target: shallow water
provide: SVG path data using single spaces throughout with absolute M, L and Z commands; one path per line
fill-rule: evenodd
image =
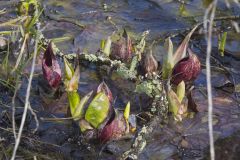
M 194 24 L 202 21 L 204 12 L 207 5 L 207 1 L 191 0 L 183 7 L 179 2 L 172 0 L 125 0 L 119 1 L 105 0 L 80 0 L 65 1 L 57 0 L 41 0 L 45 10 L 44 15 L 75 19 L 86 26 L 85 30 L 73 24 L 65 22 L 57 22 L 47 18 L 43 18 L 44 35 L 48 38 L 56 38 L 66 36 L 72 37 L 72 40 L 56 43 L 61 50 L 66 53 L 70 53 L 80 48 L 91 53 L 96 52 L 99 48 L 100 44 L 100 40 L 105 38 L 118 28 L 125 28 L 133 35 L 139 35 L 146 30 L 150 30 L 148 41 L 164 39 L 168 35 L 174 34 L 192 26 Z M 205 70 L 203 66 L 202 73 L 195 82 L 194 96 L 200 112 L 195 114 L 193 118 L 187 118 L 181 123 L 177 123 L 170 120 L 168 124 L 156 126 L 151 136 L 149 134 L 147 145 L 139 159 L 202 159 L 206 157 L 205 151 L 208 146 L 207 100 L 205 96 L 206 90 Z M 77 127 L 71 121 L 57 122 L 48 122 L 40 120 L 39 128 L 36 135 L 39 141 L 43 142 L 51 151 L 60 155 L 53 155 L 54 159 L 97 159 L 114 159 L 130 147 L 131 141 L 127 140 L 112 143 L 108 147 L 111 153 L 103 152 L 99 158 L 98 155 L 102 146 L 96 145 L 89 145 L 83 142 Z M 116 106 L 122 108 L 129 99 L 132 103 L 132 111 L 135 113 L 148 105 L 149 100 L 146 96 L 138 95 L 133 92 L 134 88 L 134 83 L 117 77 L 108 77 L 104 75 L 104 68 L 102 69 L 97 66 L 87 64 L 81 67 L 81 75 L 79 93 L 83 95 L 96 88 L 100 82 L 104 79 L 111 89 L 116 100 Z M 240 130 L 240 110 L 234 94 L 224 92 L 214 88 L 213 90 L 214 96 L 214 135 L 216 140 L 219 139 L 229 137 L 235 132 Z M 31 106 L 38 111 L 38 117 L 66 117 L 67 96 L 63 94 L 57 100 L 45 97 L 42 91 L 41 68 L 41 62 L 36 65 L 36 76 L 34 76 L 31 100 Z M 240 35 L 230 31 L 226 46 L 227 53 L 224 58 L 219 56 L 216 49 L 212 53 L 214 57 L 231 70 L 237 71 L 232 73 L 233 79 L 217 71 L 213 71 L 213 87 L 221 85 L 226 80 L 234 80 L 239 84 L 240 52 Z M 198 44 L 205 52 L 206 44 L 202 35 L 196 37 L 193 41 L 193 49 L 204 63 L 205 54 L 197 47 L 194 44 Z M 226 11 L 225 3 L 221 1 L 218 7 L 217 16 L 221 16 L 233 14 L 240 14 L 240 10 L 235 7 Z M 162 61 L 162 57 L 165 53 L 162 40 L 155 45 L 154 53 L 159 61 Z M 1 93 L 1 101 L 7 104 L 12 103 L 8 93 L 3 90 Z M 19 97 L 23 100 L 27 83 L 24 83 L 19 92 Z M 183 38 L 181 35 L 173 39 L 176 46 Z M 28 127 L 31 131 L 35 126 L 35 123 L 32 119 Z M 213 46 L 217 48 L 217 36 L 214 36 Z M 106 17 L 110 17 L 116 26 L 110 23 Z M 6 122 L 0 121 L 1 126 L 7 126 Z M 0 111 L 7 110 L 3 107 L 0 107 Z M 11 5 L 2 6 L 10 9 Z M 13 11 L 6 15 L 14 15 Z M 19 100 L 18 105 L 23 106 Z M 1 17 L 1 21 L 7 20 Z M 28 82 L 24 77 L 23 81 Z M 234 142 L 239 145 L 239 141 Z M 224 27 L 230 26 L 230 23 Z M 47 153 L 49 149 L 45 148 Z

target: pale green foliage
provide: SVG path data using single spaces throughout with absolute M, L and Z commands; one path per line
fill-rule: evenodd
M 66 58 L 64 56 L 64 64 L 65 76 L 65 80 L 69 81 L 70 80 L 71 80 L 74 74 L 74 69 L 73 68 Z
M 79 105 L 80 101 L 80 97 L 78 93 L 76 92 L 69 92 L 67 93 L 68 97 L 68 101 L 70 106 L 71 115 L 73 116 L 78 105 Z
M 89 105 L 86 111 L 85 118 L 90 124 L 96 128 L 98 128 L 103 121 L 107 118 L 109 111 L 110 107 L 110 103 L 108 97 L 103 92 L 99 92 L 94 98 L 90 104 Z
M 72 77 L 68 82 L 69 83 L 65 84 L 66 86 L 66 90 L 69 92 L 71 92 L 75 91 L 76 92 L 78 88 L 78 86 L 80 75 L 80 69 L 79 65 L 78 65 L 74 72 L 74 73 Z
M 88 101 L 92 94 L 92 91 L 90 92 L 82 98 L 80 102 L 75 109 L 74 113 L 72 115 L 74 118 L 74 120 L 80 119 L 85 116 L 83 114 L 83 109 L 85 105 Z
M 181 105 L 180 101 L 179 101 L 178 97 L 175 92 L 171 89 L 168 93 L 169 110 L 169 111 L 173 113 L 175 117 L 178 113 L 178 110 Z
M 180 81 L 182 82 L 178 84 L 177 89 L 177 95 L 180 102 L 180 104 L 185 96 L 185 85 L 184 81 Z
M 227 37 L 227 32 L 224 32 L 220 38 L 219 36 L 218 48 L 221 56 L 225 56 L 224 55 L 225 46 Z
M 162 73 L 163 79 L 168 79 L 172 72 L 172 70 L 174 65 L 173 56 L 173 46 L 172 42 L 170 38 L 168 38 L 165 43 L 164 46 L 167 51 L 167 53 L 164 57 L 164 59 L 162 69 Z
M 128 102 L 125 108 L 124 113 L 124 117 L 127 122 L 128 122 L 129 117 L 130 113 L 130 102 Z
M 107 57 L 108 55 L 108 58 L 111 52 L 111 44 L 112 42 L 110 37 L 110 35 L 104 43 L 103 52 Z

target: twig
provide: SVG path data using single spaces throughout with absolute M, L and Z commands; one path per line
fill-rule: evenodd
M 166 93 L 165 92 L 164 87 L 161 82 L 161 86 L 156 87 L 159 88 L 159 92 L 161 89 L 161 96 L 156 90 L 156 96 L 155 96 L 153 101 L 151 110 L 153 109 L 157 109 L 156 110 L 155 112 L 150 112 L 153 113 L 153 117 L 151 121 L 145 126 L 144 125 L 138 133 L 131 147 L 128 151 L 124 152 L 120 158 L 120 160 L 131 159 L 138 159 L 139 154 L 141 153 L 147 144 L 147 138 L 152 132 L 155 127 L 161 122 L 165 115 L 164 111 L 168 111 L 162 108 L 166 108 L 168 106 L 168 102 L 166 97 Z M 156 112 L 157 111 L 159 112 Z
M 20 88 L 21 84 L 17 84 L 15 88 L 14 94 L 12 100 L 12 125 L 14 137 L 16 139 L 17 138 L 16 131 L 15 116 L 15 112 L 16 108 L 15 103 L 16 98 L 18 89 Z M 17 80 L 18 82 L 18 77 Z
M 210 66 L 211 68 L 210 60 L 211 56 L 212 44 L 212 34 L 213 24 L 216 8 L 216 7 L 218 0 L 214 0 L 209 6 L 206 11 L 204 17 L 204 24 L 203 24 L 205 31 L 206 40 L 208 45 L 207 46 L 206 65 L 207 83 L 208 101 L 208 122 L 209 132 L 210 148 L 210 152 L 211 160 L 215 160 L 214 140 L 213 133 L 213 119 L 212 115 L 213 109 L 212 92 L 211 79 L 211 71 Z M 210 12 L 210 21 L 208 25 L 208 16 Z

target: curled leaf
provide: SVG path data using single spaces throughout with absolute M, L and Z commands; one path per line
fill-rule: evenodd
M 173 56 L 173 44 L 170 38 L 171 37 L 167 38 L 167 39 L 164 44 L 165 51 L 166 49 L 167 51 L 167 55 L 166 55 L 168 63 L 171 63 L 169 64 L 174 65 Z
M 220 38 L 219 36 L 218 49 L 219 51 L 221 56 L 225 56 L 224 55 L 225 46 L 227 37 L 227 32 L 224 32 Z
M 89 105 L 86 111 L 85 118 L 90 124 L 96 128 L 100 128 L 99 127 L 104 121 L 107 117 L 110 110 L 110 103 L 109 99 L 105 93 L 103 92 L 102 92 L 97 93 L 97 94 Z
M 189 42 L 190 39 L 195 30 L 196 30 L 198 26 L 197 24 L 185 38 L 177 49 L 174 54 L 173 57 L 174 64 L 175 64 L 180 60 L 185 57 L 186 57 L 187 50 Z
M 113 100 L 112 92 L 111 91 L 105 82 L 104 82 L 100 83 L 100 84 L 97 89 L 97 93 L 101 92 L 106 93 L 104 94 L 108 96 L 106 97 L 108 97 L 110 102 L 114 101 Z
M 71 115 L 74 116 L 76 109 L 78 106 L 80 102 L 80 97 L 78 93 L 76 92 L 69 92 L 67 93 L 68 97 L 68 103 L 69 101 Z
M 80 119 L 85 116 L 83 114 L 84 105 L 87 103 L 93 92 L 92 90 L 91 92 L 90 92 L 81 99 L 81 100 L 75 109 L 75 110 L 72 116 L 74 117 L 74 120 Z
M 70 80 L 71 80 L 74 74 L 74 69 L 73 68 L 66 58 L 64 56 L 64 65 L 65 75 L 65 79 L 69 81 Z
M 172 70 L 174 65 L 173 56 L 173 46 L 172 42 L 170 38 L 168 38 L 165 42 L 164 46 L 167 51 L 167 53 L 164 57 L 163 63 L 162 72 L 163 79 L 168 79 L 172 72 Z
M 111 51 L 111 44 L 112 42 L 110 37 L 110 35 L 104 43 L 103 52 L 106 56 L 109 56 Z
M 129 117 L 130 113 L 130 102 L 128 102 L 124 110 L 124 117 L 127 122 L 128 122 Z
M 178 110 L 181 105 L 180 101 L 179 101 L 178 97 L 175 92 L 171 89 L 168 91 L 167 97 L 169 104 L 169 111 L 171 112 L 176 116 L 178 114 Z
M 171 81 L 172 83 L 177 85 L 182 81 L 186 82 L 195 80 L 199 74 L 201 70 L 201 64 L 197 56 L 189 49 L 188 50 L 189 56 L 185 58 L 184 58 L 177 63 L 174 67 L 172 75 L 172 79 Z
M 180 121 L 182 121 L 183 117 L 186 115 L 187 109 L 187 104 L 185 100 L 184 103 L 181 103 L 176 93 L 175 93 L 171 88 L 168 92 L 167 96 L 169 104 L 169 111 L 173 113 L 175 120 Z
M 61 81 L 61 69 L 59 64 L 53 52 L 52 45 L 52 43 L 50 42 L 44 54 L 44 56 L 42 61 L 42 65 L 43 75 L 45 79 L 46 79 L 48 83 L 51 87 L 56 88 L 58 87 Z
M 178 84 L 177 89 L 177 95 L 180 102 L 180 104 L 185 96 L 185 85 L 184 81 L 182 81 Z

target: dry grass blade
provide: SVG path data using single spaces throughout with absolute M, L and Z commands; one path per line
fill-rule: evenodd
M 207 48 L 206 65 L 207 83 L 208 101 L 208 122 L 209 132 L 210 148 L 210 152 L 211 160 L 214 160 L 215 158 L 214 142 L 213 131 L 213 116 L 212 118 L 213 108 L 212 92 L 211 79 L 211 66 L 210 62 L 212 46 L 212 36 L 213 24 L 216 8 L 218 0 L 214 0 L 208 7 L 206 11 L 205 10 L 204 21 L 204 25 L 205 33 L 207 44 Z M 210 16 L 210 20 L 209 20 L 208 19 L 208 16 Z M 208 21 L 210 22 L 209 23 L 208 25 Z
M 24 40 L 21 48 L 20 53 L 18 57 L 15 65 L 12 71 L 12 73 L 16 71 L 21 61 L 23 55 L 27 40 L 29 36 L 27 33 L 24 37 Z
M 35 64 L 37 55 L 38 47 L 38 41 L 39 43 L 38 34 L 39 26 L 37 27 L 36 36 L 35 45 L 34 49 L 34 53 L 32 63 L 31 70 L 28 83 L 26 94 L 24 109 L 19 130 L 17 137 L 15 141 L 15 144 L 11 159 L 12 160 L 14 160 L 16 156 L 17 150 L 19 146 L 21 138 L 24 125 L 26 120 L 27 112 L 29 108 L 29 100 L 31 87 L 33 76 L 33 75 L 35 68 Z M 37 13 L 37 10 L 36 11 Z

